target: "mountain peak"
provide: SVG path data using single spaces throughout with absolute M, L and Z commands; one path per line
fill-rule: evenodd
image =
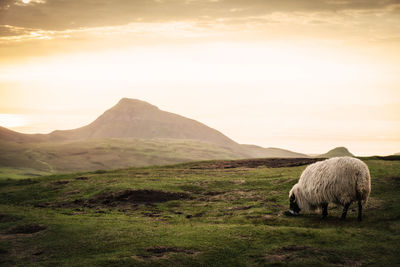
M 116 108 L 121 109 L 119 108 L 127 109 L 125 108 L 142 109 L 158 109 L 156 106 L 152 105 L 149 103 L 141 100 L 129 98 L 122 98 L 112 109 Z

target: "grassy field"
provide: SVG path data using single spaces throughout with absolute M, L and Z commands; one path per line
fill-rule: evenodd
M 390 161 L 366 159 L 372 175 L 372 193 L 361 223 L 356 220 L 355 204 L 351 207 L 346 221 L 339 221 L 341 209 L 331 205 L 328 218 L 322 221 L 319 214 L 306 214 L 296 217 L 287 217 L 284 212 L 288 209 L 288 192 L 306 166 L 272 168 L 263 166 L 232 164 L 211 161 L 158 167 L 137 168 L 39 177 L 28 179 L 1 179 L 0 187 L 0 265 L 81 266 L 101 265 L 106 266 L 130 265 L 135 266 L 238 266 L 289 265 L 358 266 L 362 265 L 391 266 L 400 265 L 400 161 Z

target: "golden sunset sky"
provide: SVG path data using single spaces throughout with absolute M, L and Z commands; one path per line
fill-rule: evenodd
M 336 146 L 345 146 L 356 155 L 389 154 L 400 152 L 400 0 L 359 0 L 355 1 L 313 0 L 115 0 L 0 0 L 0 125 L 23 133 L 47 133 L 57 129 L 70 129 L 86 125 L 124 97 L 141 99 L 168 111 L 198 120 L 222 132 L 237 142 L 284 148 L 305 153 L 322 153 Z

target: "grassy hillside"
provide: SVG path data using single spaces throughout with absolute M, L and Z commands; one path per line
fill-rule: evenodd
M 308 157 L 302 154 L 275 148 L 265 148 L 248 145 L 236 145 L 232 147 L 222 147 L 212 144 L 193 140 L 171 139 L 145 139 L 123 138 L 115 138 L 113 139 L 85 140 L 77 141 L 21 143 L 0 141 L 0 178 L 25 178 L 39 175 L 81 171 L 92 171 L 102 169 L 112 169 L 158 165 L 174 164 L 192 161 L 222 159 L 259 158 L 266 157 Z
M 400 161 L 364 160 L 370 168 L 372 177 L 372 193 L 361 223 L 356 220 L 355 205 L 351 207 L 346 221 L 339 221 L 340 210 L 331 204 L 327 220 L 321 220 L 319 214 L 303 214 L 298 217 L 289 217 L 285 215 L 288 205 L 288 192 L 306 166 L 284 167 L 308 162 L 290 159 L 284 160 L 271 159 L 267 160 L 230 162 L 210 161 L 159 167 L 152 167 L 60 175 L 21 180 L 2 180 L 0 188 L 0 265 L 81 266 L 123 266 L 260 266 L 272 264 L 283 265 L 355 266 L 364 265 L 394 266 L 400 264 L 398 253 L 400 246 Z
M 28 143 L 22 144 L 11 142 L 0 142 L 0 177 L 6 177 L 8 171 L 13 168 L 13 173 L 19 173 L 24 176 L 30 177 L 32 172 L 47 173 L 47 174 L 63 172 L 84 171 L 91 171 L 101 169 L 112 169 L 143 166 L 172 164 L 177 163 L 210 159 L 235 159 L 240 158 L 237 154 L 227 149 L 197 141 L 187 140 L 179 140 L 159 139 L 155 140 L 135 139 L 105 139 L 101 140 L 93 140 L 69 142 L 52 142 Z

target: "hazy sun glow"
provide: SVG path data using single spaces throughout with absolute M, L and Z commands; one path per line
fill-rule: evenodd
M 241 82 L 282 82 L 292 85 L 298 86 L 305 83 L 311 83 L 317 86 L 328 81 L 332 84 L 342 84 L 346 83 L 348 87 L 360 82 L 359 77 L 363 77 L 366 84 L 380 80 L 385 73 L 374 61 L 369 62 L 364 59 L 359 59 L 347 53 L 339 53 L 335 51 L 313 50 L 313 48 L 291 46 L 279 44 L 264 44 L 258 45 L 246 44 L 238 45 L 226 43 L 201 46 L 162 47 L 148 48 L 137 48 L 118 51 L 61 56 L 8 67 L 0 72 L 4 80 L 16 82 L 20 80 L 21 73 L 23 73 L 24 81 L 60 81 L 71 83 L 78 81 L 88 81 L 92 82 L 115 81 L 122 79 L 136 83 L 193 82 L 226 82 L 230 83 Z
M 14 127 L 18 127 L 26 125 L 28 123 L 26 119 L 23 115 L 13 114 L 0 114 L 0 126 L 10 128 Z

